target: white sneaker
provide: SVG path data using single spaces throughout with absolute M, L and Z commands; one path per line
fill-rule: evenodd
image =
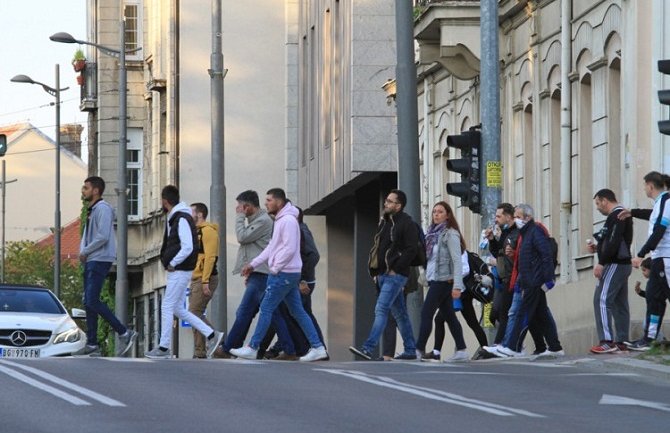
M 500 358 L 504 358 L 508 357 L 508 356 L 498 351 L 498 349 L 503 346 L 497 345 L 493 345 L 495 346 L 482 346 L 482 350 L 483 349 L 487 352 L 495 356 Z
M 564 350 L 555 351 L 551 351 L 547 349 L 543 352 L 535 357 L 535 359 L 545 358 L 555 358 L 565 356 L 565 354 Z
M 517 352 L 509 348 L 503 346 L 499 346 L 498 348 L 497 346 L 497 352 L 503 354 L 504 356 L 511 357 L 521 357 L 525 356 L 525 352 Z
M 316 348 L 310 348 L 306 355 L 302 356 L 299 360 L 303 362 L 309 362 L 323 360 L 328 358 L 328 354 L 324 346 Z
M 221 343 L 224 337 L 224 332 L 214 331 L 215 336 L 207 340 L 206 347 L 206 354 L 207 358 L 211 358 L 213 354 L 216 349 Z
M 243 346 L 245 347 L 230 350 L 230 354 L 231 354 L 239 358 L 248 359 L 254 360 L 257 359 L 257 349 L 254 349 L 249 346 Z
M 463 350 L 458 350 L 449 358 L 444 361 L 447 362 L 454 362 L 452 363 L 461 362 L 467 362 L 469 361 L 469 357 L 468 353 L 465 349 Z

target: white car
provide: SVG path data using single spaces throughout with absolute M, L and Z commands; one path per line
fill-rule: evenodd
M 53 293 L 47 288 L 36 286 L 4 284 L 0 284 L 0 359 L 9 358 L 34 358 L 69 355 L 84 347 L 86 340 L 86 336 Z M 85 311 L 78 309 L 72 309 L 73 316 L 78 318 L 85 317 Z

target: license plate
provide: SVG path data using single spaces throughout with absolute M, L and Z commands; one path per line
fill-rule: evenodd
M 40 358 L 40 349 L 15 348 L 0 348 L 0 358 Z

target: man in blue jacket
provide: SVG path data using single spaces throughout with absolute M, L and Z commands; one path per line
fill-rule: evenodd
M 554 287 L 554 264 L 548 234 L 543 226 L 534 221 L 532 207 L 526 204 L 520 204 L 515 207 L 514 216 L 515 223 L 522 239 L 518 256 L 518 267 L 519 275 L 516 281 L 523 293 L 521 304 L 518 313 L 519 317 L 526 317 L 528 320 L 518 320 L 514 323 L 507 346 L 498 347 L 497 351 L 507 356 L 519 356 L 522 349 L 523 337 L 528 327 L 534 327 L 544 335 L 548 345 L 548 350 L 541 355 L 560 356 L 564 354 L 557 334 L 557 330 L 547 303 L 546 292 Z

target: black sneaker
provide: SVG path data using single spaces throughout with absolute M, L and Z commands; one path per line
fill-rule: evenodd
M 349 349 L 353 354 L 366 360 L 371 360 L 373 359 L 372 355 L 369 351 L 364 348 L 357 348 L 353 346 L 350 346 Z
M 628 349 L 634 351 L 648 351 L 651 347 L 651 342 L 645 338 L 641 338 L 641 339 L 634 342 L 628 346 Z
M 481 347 L 475 352 L 475 353 L 471 359 L 472 360 L 480 360 L 497 358 L 494 354 L 490 353 Z
M 417 359 L 417 355 L 415 351 L 415 353 L 410 353 L 404 352 L 399 354 L 394 357 L 394 360 L 415 360 Z
M 440 362 L 440 355 L 436 354 L 432 351 L 430 351 L 422 354 L 420 360 L 424 362 Z

